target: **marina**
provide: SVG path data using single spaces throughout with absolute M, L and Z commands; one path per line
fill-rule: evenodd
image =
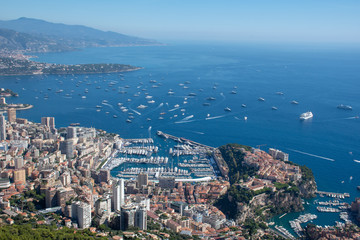
M 305 214 L 301 215 L 297 218 L 291 221 L 289 221 L 289 223 L 291 227 L 298 237 L 302 237 L 303 235 L 303 229 L 301 225 L 301 224 L 306 223 L 315 219 L 317 219 L 317 215 L 308 213 L 309 214 Z
M 160 177 L 174 177 L 178 179 L 194 179 L 207 177 L 214 178 L 220 174 L 215 161 L 207 154 L 216 149 L 184 138 L 183 139 L 157 130 L 157 138 L 161 141 L 167 141 L 169 148 L 163 148 L 155 143 L 154 139 L 150 138 L 136 139 L 122 139 L 117 145 L 116 155 L 107 161 L 101 168 L 108 169 L 118 177 L 127 179 L 136 178 L 137 174 L 141 173 L 147 173 L 150 180 L 156 180 Z

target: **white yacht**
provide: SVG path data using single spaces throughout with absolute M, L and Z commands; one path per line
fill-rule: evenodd
M 305 120 L 309 119 L 313 117 L 313 113 L 309 111 L 308 112 L 302 113 L 300 116 L 300 120 Z
M 147 106 L 145 105 L 141 105 L 143 104 L 140 105 L 136 108 L 141 109 L 147 108 Z

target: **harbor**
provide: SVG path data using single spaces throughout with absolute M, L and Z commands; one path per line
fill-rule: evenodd
M 178 137 L 158 131 L 154 138 L 130 139 L 123 139 L 117 143 L 116 155 L 106 161 L 102 168 L 110 170 L 113 176 L 126 179 L 135 179 L 139 173 L 147 173 L 150 180 L 156 180 L 160 177 L 173 177 L 177 179 L 197 179 L 201 178 L 212 179 L 220 174 L 216 162 L 212 157 L 212 153 L 217 149 L 184 138 Z

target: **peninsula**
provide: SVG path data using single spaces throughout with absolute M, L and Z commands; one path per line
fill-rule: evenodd
M 42 20 L 27 18 L 20 18 L 16 20 L 4 21 L 0 21 L 0 76 L 28 75 L 51 74 L 91 74 L 124 72 L 137 70 L 142 68 L 125 64 L 109 63 L 79 64 L 73 65 L 55 64 L 43 63 L 29 60 L 29 56 L 24 54 L 43 52 L 53 52 L 76 51 L 88 47 L 113 47 L 136 46 L 145 46 L 164 45 L 156 41 L 130 36 L 114 32 L 107 32 L 83 26 L 76 26 L 47 22 Z
M 121 64 L 108 64 L 104 63 L 98 64 L 83 64 L 71 65 L 57 64 L 43 63 L 32 61 L 25 58 L 27 57 L 22 55 L 18 55 L 15 57 L 10 56 L 6 57 L 0 57 L 0 76 L 28 75 L 37 75 L 46 74 L 50 75 L 55 74 L 89 74 L 110 73 L 127 72 L 141 69 L 142 68 L 129 65 Z

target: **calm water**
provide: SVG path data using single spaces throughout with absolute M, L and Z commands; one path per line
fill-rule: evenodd
M 17 98 L 8 98 L 8 102 L 32 103 L 35 107 L 31 110 L 19 112 L 18 115 L 40 123 L 41 116 L 55 116 L 57 128 L 66 126 L 73 122 L 78 122 L 85 126 L 91 126 L 118 133 L 125 138 L 148 137 L 150 125 L 152 136 L 159 130 L 213 146 L 234 142 L 253 146 L 260 145 L 263 150 L 274 147 L 289 153 L 291 161 L 309 166 L 314 172 L 319 190 L 351 193 L 349 201 L 360 196 L 355 187 L 360 184 L 360 164 L 353 159 L 360 160 L 360 119 L 355 118 L 360 112 L 360 50 L 347 48 L 285 47 L 273 46 L 235 45 L 230 46 L 214 45 L 171 45 L 158 47 L 98 48 L 74 52 L 41 54 L 37 60 L 46 62 L 70 64 L 87 63 L 124 63 L 142 67 L 145 69 L 122 74 L 59 76 L 37 76 L 1 77 L 1 87 L 12 89 L 21 95 Z M 125 123 L 129 113 L 123 113 L 117 105 L 119 102 L 124 104 L 135 117 L 131 123 Z M 304 122 L 299 121 L 299 114 L 311 110 L 315 116 L 312 120 Z M 340 104 L 348 104 L 353 107 L 353 111 L 340 110 L 335 107 Z M 323 223 L 332 225 L 335 220 L 324 217 Z M 154 103 L 147 103 L 146 94 L 153 96 Z M 139 104 L 147 105 L 147 109 L 136 109 Z M 103 105 L 101 112 L 96 111 L 95 105 Z M 169 88 L 175 91 L 174 95 L 168 95 Z M 289 104 L 293 100 L 299 101 L 298 105 Z M 225 112 L 224 107 L 230 107 L 233 111 Z M 206 101 L 211 96 L 217 99 L 214 101 Z M 203 102 L 209 102 L 211 106 L 203 106 Z M 265 98 L 264 102 L 257 101 L 259 97 Z M 246 104 L 248 108 L 242 108 L 240 104 Z M 276 106 L 279 110 L 271 110 L 272 106 Z M 237 94 L 231 94 L 231 90 L 236 90 Z M 335 160 L 331 161 L 319 157 L 324 157 Z M 187 95 L 195 92 L 193 98 Z M 107 104 L 102 104 L 102 100 L 107 100 Z M 281 91 L 285 95 L 276 95 Z M 55 93 L 62 88 L 62 93 Z M 206 120 L 208 113 L 211 119 Z M 180 107 L 174 108 L 177 103 Z M 303 153 L 317 155 L 312 156 Z

